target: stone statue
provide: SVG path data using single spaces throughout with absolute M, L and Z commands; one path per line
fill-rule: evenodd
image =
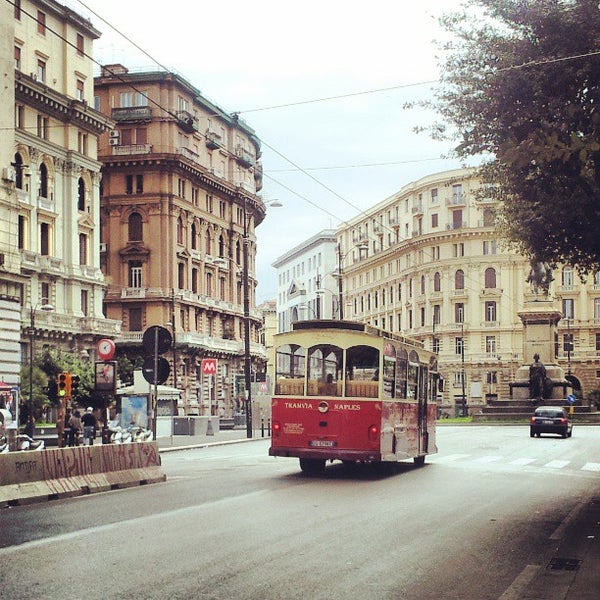
M 539 360 L 539 354 L 534 354 L 534 361 L 529 368 L 529 383 L 530 397 L 532 401 L 539 401 L 543 399 L 546 376 L 546 370 L 543 364 Z
M 531 268 L 528 276 L 525 282 L 530 283 L 532 291 L 536 296 L 541 293 L 546 296 L 549 294 L 549 285 L 554 279 L 551 268 L 547 262 L 540 261 L 535 257 L 531 257 L 530 262 Z

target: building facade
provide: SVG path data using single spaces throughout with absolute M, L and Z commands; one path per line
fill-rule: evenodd
M 339 317 L 338 296 L 339 279 L 338 248 L 336 230 L 323 230 L 278 258 L 272 265 L 276 270 L 278 285 L 277 310 L 279 332 L 289 331 L 293 322 L 300 319 L 335 318 Z
M 338 229 L 337 236 L 343 263 L 343 295 L 344 317 L 364 321 L 383 329 L 416 337 L 439 356 L 440 369 L 445 381 L 440 403 L 444 412 L 452 415 L 462 412 L 465 397 L 469 411 L 477 411 L 490 400 L 509 398 L 516 371 L 523 363 L 523 326 L 518 314 L 527 302 L 537 299 L 526 280 L 530 269 L 529 260 L 505 249 L 495 229 L 495 202 L 471 169 L 461 169 L 431 175 L 414 182 Z M 571 267 L 562 266 L 554 271 L 549 298 L 564 318 L 559 322 L 554 354 L 579 395 L 585 398 L 589 392 L 600 387 L 600 277 L 596 273 L 583 283 Z
M 0 377 L 17 384 L 19 368 L 45 344 L 94 358 L 95 342 L 102 337 L 115 337 L 121 324 L 104 318 L 102 302 L 106 285 L 99 261 L 99 202 L 100 164 L 97 159 L 98 136 L 112 128 L 112 121 L 93 109 L 92 43 L 100 35 L 90 22 L 71 10 L 51 0 L 22 0 L 13 4 L 3 3 L 0 14 L 5 80 L 2 115 L 3 133 L 0 139 L 0 156 L 2 160 L 2 181 L 0 187 L 0 276 L 3 333 L 10 329 L 6 353 L 0 361 Z M 20 349 L 14 351 L 15 329 L 20 331 Z
M 123 322 L 122 333 L 116 340 L 119 351 L 134 360 L 143 355 L 141 344 L 143 333 L 149 326 L 160 325 L 171 329 L 175 347 L 166 354 L 171 366 L 169 384 L 182 390 L 182 414 L 227 414 L 238 409 L 244 394 L 243 384 L 245 327 L 248 323 L 253 371 L 260 371 L 266 356 L 261 342 L 262 314 L 255 307 L 255 229 L 264 219 L 266 207 L 258 194 L 263 184 L 259 141 L 253 130 L 235 115 L 228 115 L 179 75 L 160 71 L 133 73 L 121 65 L 106 65 L 95 81 L 95 107 L 116 122 L 115 129 L 101 137 L 99 153 L 102 164 L 101 265 L 111 282 L 104 300 L 107 317 Z M 202 358 L 218 358 L 218 374 L 214 379 L 202 376 Z

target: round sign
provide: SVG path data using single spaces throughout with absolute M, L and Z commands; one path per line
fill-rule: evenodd
M 156 380 L 155 381 L 154 357 L 149 357 L 144 360 L 142 367 L 142 373 L 145 380 L 151 384 L 161 385 L 168 379 L 170 372 L 170 366 L 168 361 L 163 357 L 158 357 L 157 362 Z
M 161 354 L 165 352 L 171 347 L 172 341 L 172 336 L 168 329 L 160 326 L 151 326 L 143 333 L 142 345 L 146 353 L 151 354 L 158 353 L 156 354 Z
M 100 359 L 106 361 L 112 359 L 114 355 L 116 349 L 115 344 L 113 340 L 107 339 L 102 339 L 97 342 L 97 351 Z

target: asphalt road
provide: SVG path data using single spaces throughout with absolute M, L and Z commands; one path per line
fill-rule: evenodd
M 476 600 L 517 598 L 527 582 L 527 567 L 548 563 L 565 520 L 579 504 L 597 493 L 600 477 L 599 428 L 576 426 L 572 439 L 553 437 L 529 438 L 527 427 L 443 427 L 438 428 L 439 454 L 429 457 L 424 468 L 406 462 L 391 470 L 330 464 L 322 477 L 310 478 L 300 474 L 297 460 L 267 457 L 268 440 L 163 454 L 166 483 L 0 511 L 0 597 L 8 599 L 43 598 L 246 599 L 426 599 L 455 598 Z

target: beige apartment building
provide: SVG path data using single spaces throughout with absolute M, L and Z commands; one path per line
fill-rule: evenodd
M 1 326 L 4 339 L 0 364 L 0 379 L 18 385 L 20 368 L 46 344 L 93 359 L 96 341 L 103 337 L 114 337 L 119 331 L 120 322 L 105 319 L 102 311 L 105 283 L 99 261 L 99 202 L 100 164 L 97 159 L 98 136 L 112 128 L 112 120 L 93 109 L 92 43 L 100 34 L 89 21 L 53 0 L 21 0 L 0 5 L 0 18 L 3 70 L 0 152 L 2 180 L 0 184 L 0 298 L 2 313 Z
M 438 353 L 441 372 L 445 380 L 441 401 L 443 411 L 453 415 L 460 409 L 464 394 L 470 411 L 478 411 L 488 400 L 509 398 L 516 371 L 523 363 L 523 327 L 518 314 L 527 302 L 537 299 L 526 281 L 530 267 L 528 259 L 505 250 L 494 229 L 494 202 L 471 169 L 461 169 L 431 175 L 414 182 L 338 229 L 344 278 L 343 304 L 345 318 L 362 320 L 381 328 L 414 336 L 424 341 L 427 348 Z M 574 389 L 583 397 L 600 387 L 600 275 L 592 275 L 584 285 L 570 266 L 554 270 L 549 298 L 553 307 L 565 316 L 559 323 L 555 347 L 556 360 L 572 380 Z
M 260 144 L 253 130 L 234 114 L 229 115 L 206 98 L 182 76 L 162 71 L 131 72 L 122 65 L 105 65 L 95 81 L 95 107 L 116 122 L 115 129 L 101 137 L 99 155 L 102 162 L 101 267 L 111 282 L 104 300 L 107 317 L 123 322 L 122 333 L 116 340 L 119 353 L 138 363 L 145 356 L 141 344 L 144 330 L 157 324 L 171 330 L 176 345 L 165 355 L 171 367 L 168 383 L 182 391 L 179 414 L 194 415 L 224 414 L 228 416 L 239 407 L 244 396 L 245 323 L 249 323 L 251 371 L 260 371 L 267 356 L 261 343 L 262 314 L 255 306 L 255 229 L 265 218 L 266 205 L 257 193 L 262 187 Z M 202 359 L 215 357 L 219 363 L 216 377 L 202 375 Z M 245 298 L 248 303 L 248 322 L 245 316 Z

